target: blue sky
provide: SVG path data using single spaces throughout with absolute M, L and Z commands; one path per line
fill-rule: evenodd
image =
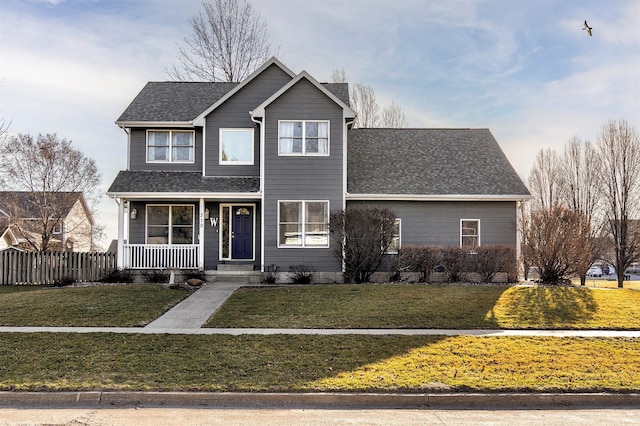
M 402 106 L 411 127 L 454 127 L 489 128 L 522 178 L 527 177 L 537 151 L 548 146 L 560 149 L 572 136 L 594 141 L 601 126 L 611 119 L 624 119 L 640 131 L 640 0 L 493 0 L 475 1 L 407 0 L 253 0 L 253 4 L 267 24 L 272 45 L 279 48 L 279 59 L 295 72 L 305 70 L 322 82 L 328 80 L 333 69 L 344 69 L 352 81 L 372 85 L 381 105 L 394 101 Z M 126 135 L 113 123 L 147 81 L 168 80 L 165 69 L 175 63 L 177 45 L 189 32 L 188 18 L 203 10 L 200 0 L 0 0 L 0 117 L 11 122 L 11 133 L 55 133 L 70 140 L 99 165 L 105 191 L 119 170 L 126 168 Z M 116 203 L 104 196 L 98 220 L 107 226 L 107 239 L 116 238 Z M 593 38 L 581 29 L 585 18 L 593 28 Z

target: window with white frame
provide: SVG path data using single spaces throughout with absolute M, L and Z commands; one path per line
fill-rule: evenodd
M 329 247 L 329 201 L 280 201 L 278 213 L 279 221 L 279 234 L 278 243 L 279 247 Z
M 329 121 L 310 121 L 279 121 L 279 155 L 329 155 Z
M 460 223 L 461 223 L 460 234 L 461 247 L 467 249 L 472 250 L 476 248 L 480 245 L 480 219 L 462 219 Z
M 146 209 L 147 233 L 146 244 L 193 244 L 194 236 L 194 205 L 147 205 Z
M 393 235 L 391 243 L 388 248 L 386 254 L 398 254 L 399 250 L 401 246 L 401 219 L 397 218 L 394 222 L 394 226 Z
M 195 135 L 193 131 L 161 130 L 149 130 L 147 133 L 147 162 L 194 163 L 194 143 Z
M 220 136 L 219 140 L 220 150 L 220 164 L 246 165 L 250 165 L 254 164 L 254 129 L 220 129 Z

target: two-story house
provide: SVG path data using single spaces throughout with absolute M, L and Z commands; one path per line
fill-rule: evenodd
M 349 106 L 348 85 L 320 83 L 305 71 L 294 73 L 274 57 L 240 83 L 183 82 L 150 82 L 144 87 L 116 122 L 127 134 L 127 170 L 119 172 L 107 193 L 119 203 L 118 264 L 120 268 L 196 268 L 210 271 L 248 267 L 259 271 L 272 264 L 286 272 L 292 265 L 308 264 L 327 279 L 341 281 L 342 265 L 329 234 L 329 213 L 356 204 L 389 206 L 398 214 L 398 245 L 411 244 L 476 246 L 482 244 L 517 245 L 518 204 L 530 194 L 487 129 L 351 129 L 356 114 Z
M 27 251 L 37 251 L 42 250 L 42 238 L 45 228 L 49 238 L 47 250 L 52 251 L 67 251 L 82 252 L 95 251 L 93 236 L 94 219 L 84 197 L 81 192 L 62 192 L 36 193 L 16 191 L 0 192 L 0 250 L 12 247 Z M 44 198 L 48 198 L 47 203 L 43 202 Z

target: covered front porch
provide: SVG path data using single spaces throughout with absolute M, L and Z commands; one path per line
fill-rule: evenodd
M 222 270 L 253 270 L 260 271 L 260 200 L 214 200 L 205 198 L 172 200 L 160 199 L 119 199 L 119 227 L 117 263 L 119 269 L 143 270 L 162 269 L 211 271 Z

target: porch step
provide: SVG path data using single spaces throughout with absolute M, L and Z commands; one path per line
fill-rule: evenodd
M 213 270 L 205 271 L 205 275 L 209 283 L 221 282 L 240 283 L 260 283 L 262 280 L 262 273 L 258 271 L 253 271 L 253 267 L 251 270 L 240 270 L 236 269 L 232 270 Z
M 217 271 L 239 271 L 237 272 L 243 271 L 241 272 L 250 271 L 254 271 L 254 265 L 250 264 L 220 264 L 218 265 L 217 266 Z

